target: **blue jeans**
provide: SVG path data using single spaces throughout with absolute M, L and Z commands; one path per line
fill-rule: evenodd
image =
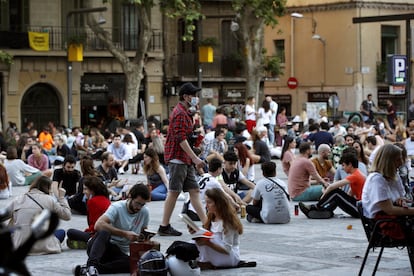
M 311 185 L 310 187 L 306 189 L 303 193 L 296 197 L 291 200 L 295 201 L 318 201 L 322 195 L 322 190 L 323 186 L 321 185 Z
M 269 141 L 271 145 L 274 145 L 275 139 L 275 134 L 274 129 L 275 131 L 275 125 L 273 124 L 269 124 L 269 128 L 268 135 Z
M 151 200 L 154 201 L 161 201 L 166 199 L 167 193 L 167 189 L 164 183 L 159 184 L 159 185 L 152 189 L 151 194 Z

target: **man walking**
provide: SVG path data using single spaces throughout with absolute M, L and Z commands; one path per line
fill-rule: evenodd
M 179 97 L 180 102 L 174 108 L 170 116 L 170 122 L 166 139 L 165 150 L 165 162 L 169 165 L 170 179 L 168 193 L 164 206 L 164 212 L 162 222 L 158 230 L 158 234 L 166 236 L 179 236 L 183 234 L 170 226 L 170 219 L 178 197 L 181 191 L 188 191 L 190 195 L 190 199 L 195 210 L 202 223 L 206 222 L 206 216 L 201 203 L 198 184 L 195 175 L 195 164 L 197 168 L 203 168 L 205 164 L 194 152 L 192 148 L 191 141 L 193 126 L 192 113 L 198 104 L 198 98 L 196 95 L 201 89 L 190 83 L 186 83 L 180 88 Z

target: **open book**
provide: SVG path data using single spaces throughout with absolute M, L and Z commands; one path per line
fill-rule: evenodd
M 196 232 L 192 234 L 192 239 L 202 238 L 206 238 L 210 239 L 213 237 L 213 233 L 203 228 L 198 226 L 187 214 L 183 213 L 184 214 L 180 214 L 179 216 L 189 227 L 195 231 Z

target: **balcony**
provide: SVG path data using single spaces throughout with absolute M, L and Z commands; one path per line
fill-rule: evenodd
M 53 51 L 66 50 L 65 27 L 56 27 L 52 26 L 48 27 L 42 26 L 28 26 L 26 31 L 41 32 L 49 32 L 49 48 Z M 137 31 L 133 30 L 126 31 L 124 30 L 113 28 L 103 28 L 112 36 L 111 38 L 117 48 L 128 51 L 133 51 L 137 49 L 136 37 Z M 0 48 L 21 49 L 29 49 L 28 32 L 0 31 Z M 106 50 L 106 48 L 93 32 L 87 28 L 69 28 L 69 34 L 76 34 L 84 38 L 84 49 L 87 51 Z M 162 34 L 160 30 L 153 30 L 150 44 L 149 51 L 154 52 L 159 52 L 163 51 L 163 45 Z
M 243 77 L 243 67 L 240 61 L 235 59 L 231 56 L 227 56 L 215 55 L 213 63 L 202 63 L 203 73 L 202 71 L 203 78 L 223 78 L 227 77 L 232 78 L 239 77 Z M 183 77 L 196 77 L 198 73 L 198 64 L 197 60 L 198 58 L 197 54 L 189 53 L 187 54 L 179 54 L 172 58 L 171 62 L 176 65 L 176 75 Z

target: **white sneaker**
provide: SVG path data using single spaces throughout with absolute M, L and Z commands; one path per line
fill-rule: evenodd
M 120 174 L 124 174 L 125 172 L 123 168 L 119 168 L 118 173 Z

